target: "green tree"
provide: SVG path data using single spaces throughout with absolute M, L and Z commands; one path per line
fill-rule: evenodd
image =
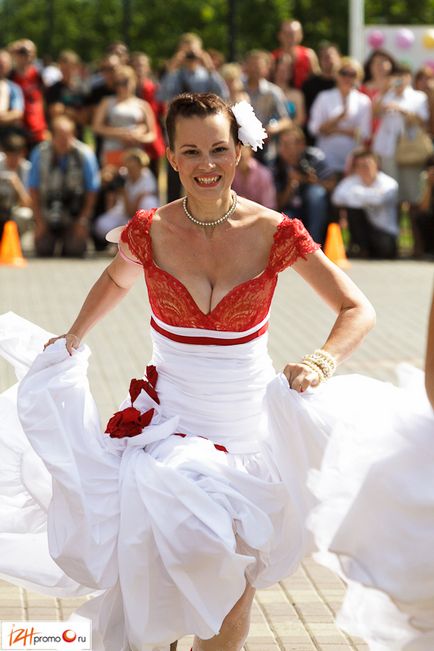
M 25 36 L 35 41 L 41 54 L 46 53 L 56 56 L 62 48 L 74 48 L 87 62 L 99 58 L 110 41 L 127 39 L 131 48 L 148 52 L 157 65 L 173 53 L 181 33 L 191 31 L 201 34 L 207 46 L 229 53 L 228 22 L 229 0 L 0 0 L 0 39 L 3 45 L 15 39 Z M 236 47 L 239 57 L 251 48 L 273 49 L 276 45 L 276 35 L 280 21 L 287 17 L 296 17 L 303 23 L 305 34 L 305 41 L 315 48 L 322 39 L 335 40 L 345 52 L 348 46 L 348 0 L 330 0 L 326 3 L 315 0 L 236 0 Z M 411 4 L 405 0 L 366 0 L 366 23 L 388 23 L 429 24 L 434 22 L 434 0 L 419 0 Z

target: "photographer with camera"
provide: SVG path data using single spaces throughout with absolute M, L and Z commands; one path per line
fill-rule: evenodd
M 100 182 L 97 160 L 92 150 L 86 145 L 77 140 L 74 135 L 75 126 L 71 119 L 65 116 L 59 116 L 52 121 L 52 140 L 40 144 L 33 150 L 31 158 L 32 166 L 29 179 L 29 188 L 33 203 L 35 226 L 35 248 L 38 256 L 54 256 L 57 242 L 61 242 L 61 255 L 69 257 L 83 257 L 86 251 L 89 227 Z
M 193 33 L 186 33 L 181 36 L 177 52 L 167 63 L 166 72 L 161 81 L 158 97 L 162 101 L 169 101 L 175 96 L 184 92 L 212 92 L 225 99 L 229 99 L 229 93 L 226 84 L 221 76 L 215 69 L 211 57 L 203 48 L 201 38 Z
M 324 243 L 327 226 L 329 222 L 330 205 L 329 194 L 336 184 L 336 176 L 327 163 L 324 153 L 316 147 L 306 147 L 305 136 L 302 130 L 295 125 L 279 133 L 278 155 L 274 171 L 274 177 L 277 193 L 278 209 L 288 215 L 301 219 L 315 241 L 320 243 Z
M 121 166 L 118 170 L 111 165 L 111 170 L 106 168 L 102 170 L 102 177 L 106 180 L 105 188 L 108 199 L 112 205 L 102 214 L 97 217 L 94 226 L 94 233 L 98 239 L 104 239 L 106 234 L 113 228 L 124 225 L 133 217 L 137 210 L 154 208 L 159 206 L 157 181 L 149 166 L 150 161 L 148 156 L 142 149 L 134 148 L 125 152 Z
M 215 69 L 211 57 L 202 47 L 202 39 L 194 33 L 186 33 L 181 36 L 177 51 L 173 57 L 167 62 L 166 71 L 161 80 L 157 96 L 160 101 L 170 102 L 175 96 L 185 92 L 198 93 L 214 93 L 225 100 L 229 100 L 229 89 L 221 76 Z M 178 174 L 168 164 L 167 173 L 167 198 L 168 202 L 178 199 L 181 194 L 181 185 Z

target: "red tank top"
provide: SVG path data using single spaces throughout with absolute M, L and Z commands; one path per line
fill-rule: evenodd
M 292 85 L 299 90 L 312 72 L 312 67 L 308 48 L 298 45 L 295 48 L 295 57 L 293 60 L 293 70 Z M 285 53 L 281 47 L 272 52 L 273 57 L 277 60 Z
M 32 142 L 41 142 L 44 138 L 46 127 L 44 108 L 43 86 L 43 82 L 40 74 L 36 68 L 33 66 L 26 70 L 25 74 L 20 74 L 14 70 L 10 79 L 20 86 L 22 90 L 24 98 L 24 124 L 29 133 Z
M 150 305 L 155 316 L 167 324 L 173 326 L 237 332 L 248 330 L 263 321 L 268 314 L 277 281 L 277 274 L 294 263 L 301 257 L 305 259 L 306 255 L 315 251 L 321 246 L 314 242 L 300 220 L 284 217 L 276 229 L 267 264 L 262 273 L 252 279 L 242 282 L 230 290 L 208 314 L 202 313 L 187 289 L 176 277 L 157 266 L 153 261 L 150 227 L 156 208 L 148 211 L 139 210 L 122 232 L 121 239 L 127 244 L 134 255 L 143 264 Z

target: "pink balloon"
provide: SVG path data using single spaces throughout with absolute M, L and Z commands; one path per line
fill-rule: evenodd
M 373 48 L 379 48 L 383 45 L 385 41 L 385 37 L 384 33 L 380 30 L 379 29 L 375 29 L 371 31 L 370 31 L 367 38 L 368 44 Z
M 432 59 L 430 60 L 426 60 L 423 64 L 423 66 L 430 68 L 434 73 L 434 60 Z
M 415 41 L 415 37 L 413 32 L 409 29 L 405 28 L 401 28 L 396 34 L 395 41 L 397 47 L 401 49 L 407 49 L 411 47 Z

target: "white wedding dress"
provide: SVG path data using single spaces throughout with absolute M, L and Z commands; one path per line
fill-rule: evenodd
M 339 624 L 349 632 L 362 636 L 373 651 L 432 651 L 434 643 L 434 415 L 421 387 L 414 392 L 356 375 L 340 376 L 302 395 L 290 390 L 283 374 L 276 375 L 267 352 L 268 311 L 278 272 L 316 248 L 298 222 L 287 219 L 278 230 L 266 270 L 260 277 L 239 286 L 208 316 L 195 309 L 177 280 L 156 267 L 150 258 L 149 233 L 150 213 L 138 213 L 124 235 L 144 267 L 153 314 L 152 321 L 153 358 L 143 381 L 133 381 L 128 396 L 103 433 L 86 378 L 89 350 L 84 344 L 69 357 L 62 340 L 40 352 L 50 334 L 11 313 L 0 316 L 0 354 L 14 365 L 20 384 L 1 395 L 0 448 L 0 577 L 37 591 L 59 596 L 95 593 L 72 617 L 89 617 L 93 625 L 93 651 L 167 651 L 170 643 L 189 633 L 206 639 L 218 633 L 224 617 L 246 589 L 246 579 L 257 588 L 269 586 L 292 573 L 304 555 L 316 547 L 318 560 L 329 566 L 349 583 Z M 261 318 L 249 296 L 263 297 Z M 188 318 L 193 327 L 170 323 Z

